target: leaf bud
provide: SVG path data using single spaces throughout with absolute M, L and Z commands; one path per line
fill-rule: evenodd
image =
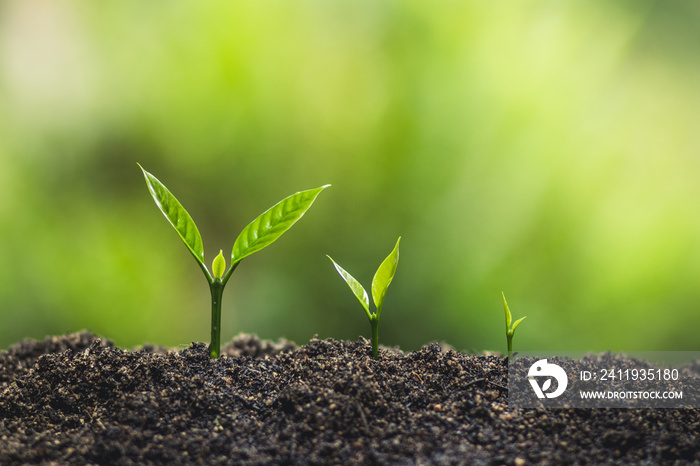
M 221 249 L 220 252 L 213 261 L 212 267 L 214 278 L 218 279 L 222 278 L 225 272 L 226 266 L 226 261 L 223 255 L 223 251 Z

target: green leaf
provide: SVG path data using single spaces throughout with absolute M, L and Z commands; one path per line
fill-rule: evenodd
M 182 240 L 199 263 L 204 269 L 204 252 L 201 236 L 194 222 L 188 213 L 166 187 L 156 178 L 139 165 L 144 175 L 149 190 L 157 206 L 177 232 Z
M 212 267 L 212 271 L 214 278 L 221 279 L 224 274 L 226 267 L 226 261 L 223 255 L 223 251 L 221 249 L 220 252 L 213 261 Z
M 386 292 L 395 274 L 397 268 L 399 257 L 399 245 L 401 237 L 399 237 L 393 250 L 389 255 L 382 263 L 379 267 L 373 278 L 372 285 L 372 292 L 373 300 L 377 309 L 377 317 L 379 317 Z
M 298 192 L 284 199 L 263 213 L 247 226 L 243 230 L 235 241 L 232 252 L 232 266 L 234 266 L 244 258 L 266 247 L 276 240 L 304 215 L 321 191 L 331 185 L 326 185 L 321 187 L 310 190 Z
M 362 285 L 351 275 L 340 266 L 329 256 L 326 256 L 330 259 L 337 271 L 347 284 L 362 305 L 366 312 L 369 319 L 371 320 L 372 316 L 369 310 L 369 299 L 366 291 Z
M 519 319 L 513 323 L 511 330 L 511 333 L 515 333 L 514 332 L 517 327 L 527 316 L 526 316 Z
M 508 306 L 504 293 L 502 292 L 503 301 L 504 305 L 505 313 L 506 327 L 506 331 L 509 332 L 511 327 L 512 317 L 511 313 Z

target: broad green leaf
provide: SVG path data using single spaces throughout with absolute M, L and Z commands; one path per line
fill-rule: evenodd
M 204 252 L 201 236 L 194 222 L 188 213 L 166 187 L 156 178 L 139 165 L 143 172 L 149 190 L 156 204 L 169 222 L 174 228 L 182 240 L 199 263 L 204 267 Z
M 337 271 L 347 284 L 352 291 L 356 297 L 360 302 L 365 310 L 368 316 L 368 318 L 372 319 L 372 316 L 369 310 L 369 300 L 368 295 L 366 291 L 362 285 L 352 276 L 340 266 L 329 256 L 327 256 L 332 262 Z
M 382 263 L 379 267 L 373 278 L 372 285 L 372 294 L 373 300 L 377 309 L 377 316 L 379 317 L 387 289 L 393 279 L 397 268 L 399 257 L 399 244 L 401 237 L 399 237 L 393 250 L 389 255 Z
M 221 249 L 220 252 L 213 261 L 212 268 L 213 277 L 220 279 L 223 277 L 226 267 L 226 261 L 223 255 L 223 251 Z
M 331 185 L 326 185 L 315 189 L 298 192 L 284 199 L 266 211 L 245 227 L 236 240 L 232 252 L 232 267 L 244 258 L 266 247 L 276 240 L 304 215 L 321 191 Z

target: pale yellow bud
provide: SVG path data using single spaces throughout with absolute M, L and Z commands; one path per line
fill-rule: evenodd
M 223 255 L 223 251 L 221 249 L 220 252 L 213 261 L 212 267 L 214 278 L 218 279 L 222 278 L 225 272 L 226 266 L 226 261 Z

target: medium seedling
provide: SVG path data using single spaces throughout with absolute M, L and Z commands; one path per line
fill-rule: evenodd
M 231 257 L 231 266 L 226 271 L 226 261 L 221 250 L 212 262 L 212 272 L 210 273 L 204 262 L 203 242 L 194 221 L 180 203 L 162 183 L 139 165 L 144 175 L 149 190 L 157 206 L 176 231 L 196 260 L 209 283 L 212 302 L 210 355 L 213 359 L 220 356 L 220 338 L 221 304 L 224 288 L 232 273 L 244 258 L 266 247 L 276 240 L 304 215 L 321 191 L 330 185 L 325 185 L 314 189 L 298 192 L 284 199 L 270 208 L 245 227 L 234 242 Z
M 505 311 L 506 331 L 507 341 L 508 357 L 511 361 L 513 356 L 512 342 L 513 336 L 516 328 L 527 316 L 521 318 L 516 321 L 511 325 L 512 319 L 511 313 L 508 306 L 504 293 L 502 292 L 504 307 Z
M 341 267 L 329 256 L 327 256 L 332 262 L 337 271 L 363 306 L 370 323 L 372 332 L 372 354 L 374 359 L 378 359 L 378 328 L 381 311 L 387 289 L 394 277 L 398 263 L 399 257 L 399 244 L 401 237 L 399 237 L 393 250 L 385 260 L 380 265 L 373 278 L 371 290 L 374 303 L 377 311 L 372 313 L 369 309 L 369 301 L 367 292 L 357 280 Z

